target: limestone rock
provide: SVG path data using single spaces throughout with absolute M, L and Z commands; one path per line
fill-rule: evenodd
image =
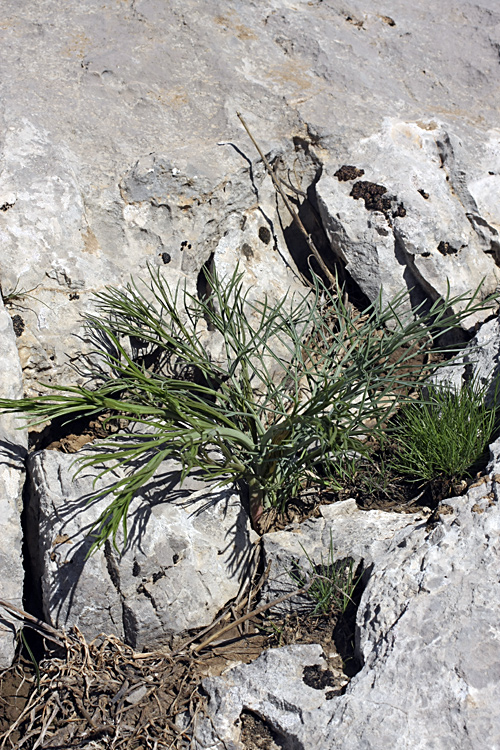
M 416 123 L 387 119 L 380 132 L 354 145 L 348 163 L 355 166 L 361 176 L 344 179 L 342 170 L 324 173 L 316 187 L 322 219 L 333 249 L 346 265 L 347 269 L 369 299 L 375 302 L 382 288 L 385 303 L 406 290 L 408 305 L 420 302 L 426 295 L 433 299 L 445 297 L 449 289 L 452 295 L 465 294 L 476 289 L 483 282 L 481 293 L 485 296 L 495 290 L 498 282 L 498 270 L 493 257 L 498 239 L 496 225 L 500 220 L 500 211 L 490 223 L 484 220 L 464 177 L 470 157 L 458 139 L 440 122 L 433 120 Z M 476 315 L 466 320 L 466 327 L 471 328 L 481 317 Z
M 206 748 L 238 750 L 243 747 L 239 739 L 241 730 L 240 717 L 243 710 L 251 711 L 260 716 L 265 716 L 266 721 L 280 738 L 285 738 L 285 747 L 311 747 L 307 734 L 317 718 L 320 710 L 325 704 L 328 688 L 319 689 L 308 684 L 304 677 L 307 667 L 315 667 L 320 673 L 327 668 L 320 645 L 296 645 L 267 651 L 251 664 L 238 666 L 230 670 L 222 677 L 205 679 L 202 684 L 204 690 L 209 696 L 208 710 L 210 717 L 198 720 L 196 725 L 194 749 L 199 750 Z
M 179 488 L 180 466 L 172 461 L 164 462 L 151 481 L 131 504 L 129 515 L 129 538 L 125 549 L 121 549 L 123 538 L 117 537 L 118 552 L 110 543 L 86 560 L 91 542 L 88 532 L 109 500 L 105 498 L 88 503 L 94 492 L 110 484 L 110 479 L 102 478 L 92 485 L 97 472 L 84 471 L 73 479 L 75 456 L 42 450 L 30 459 L 31 489 L 30 512 L 33 548 L 37 545 L 38 571 L 41 578 L 44 610 L 48 622 L 57 627 L 77 626 L 89 640 L 101 632 L 115 634 L 138 649 L 152 649 L 168 642 L 172 635 L 188 629 L 208 625 L 222 606 L 238 592 L 242 576 L 249 559 L 252 538 L 247 517 L 238 496 L 227 490 L 217 490 L 191 475 Z M 121 473 L 118 469 L 113 475 L 114 482 Z
M 15 606 L 22 608 L 23 600 L 24 571 L 22 550 L 23 536 L 21 525 L 22 500 L 21 496 L 24 480 L 24 462 L 27 446 L 27 431 L 18 419 L 10 415 L 1 415 L 0 420 L 0 521 L 1 527 L 0 569 L 2 573 L 0 589 L 0 597 Z M 22 394 L 22 376 L 11 318 L 0 300 L 0 338 L 2 355 L 0 359 L 0 394 L 2 398 L 19 398 Z M 3 608 L 0 612 L 0 669 L 10 666 L 14 655 L 15 647 L 16 626 Z
M 281 737 L 282 747 L 297 748 L 329 747 L 333 750 L 383 749 L 389 747 L 446 750 L 450 747 L 478 750 L 500 745 L 500 728 L 497 701 L 500 673 L 498 572 L 500 560 L 499 441 L 491 446 L 490 476 L 469 489 L 467 496 L 450 499 L 441 507 L 440 522 L 430 526 L 417 520 L 399 529 L 384 551 L 377 555 L 359 607 L 357 618 L 357 647 L 363 666 L 342 695 L 328 701 L 318 694 L 319 702 L 311 712 L 297 665 L 288 692 L 304 691 L 304 710 L 298 723 L 293 702 L 286 716 L 284 700 L 278 700 L 277 671 L 270 677 L 257 661 L 248 667 L 240 667 L 215 680 L 204 682 L 209 698 L 207 711 L 214 728 L 208 733 L 208 722 L 201 723 L 197 748 L 240 750 L 238 713 L 246 706 L 253 708 Z M 352 543 L 351 535 L 344 542 L 347 551 Z
M 263 588 L 263 598 L 267 602 L 297 588 L 297 584 L 290 575 L 296 563 L 304 574 L 311 573 L 311 564 L 320 565 L 348 558 L 354 561 L 354 570 L 361 565 L 366 571 L 365 578 L 369 575 L 368 571 L 387 550 L 397 532 L 403 529 L 412 528 L 424 518 L 421 514 L 388 513 L 381 511 L 361 511 L 353 498 L 335 504 L 319 506 L 321 517 L 297 524 L 282 531 L 264 534 L 263 545 L 266 567 L 270 564 L 269 576 Z M 307 605 L 307 599 L 292 597 L 276 607 L 274 611 L 291 612 Z
M 373 292 L 384 274 L 387 288 L 409 288 L 415 279 L 429 294 L 440 294 L 447 275 L 459 291 L 481 273 L 491 279 L 498 253 L 500 154 L 497 105 L 500 13 L 491 3 L 464 0 L 458 11 L 454 1 L 409 3 L 393 0 L 387 12 L 373 8 L 372 0 L 351 0 L 347 3 L 274 0 L 266 5 L 248 0 L 201 2 L 197 0 L 139 0 L 100 7 L 94 0 L 59 2 L 53 0 L 21 8 L 14 0 L 4 0 L 0 38 L 2 53 L 0 84 L 0 280 L 6 293 L 17 285 L 32 295 L 18 311 L 26 325 L 18 344 L 29 394 L 41 383 L 78 382 L 69 362 L 79 361 L 85 344 L 69 334 L 81 334 L 81 313 L 89 309 L 92 293 L 144 274 L 147 262 L 159 267 L 173 284 L 181 277 L 194 291 L 200 269 L 217 249 L 220 263 L 226 237 L 247 215 L 272 233 L 272 250 L 259 239 L 233 236 L 243 268 L 255 273 L 244 246 L 272 258 L 272 271 L 264 264 L 263 276 L 276 276 L 283 295 L 296 261 L 307 267 L 307 253 L 290 228 L 290 217 L 276 203 L 269 179 L 235 113 L 240 109 L 267 156 L 289 186 L 291 198 L 305 216 L 308 201 L 315 204 L 314 185 L 323 166 L 322 199 L 334 172 L 356 154 L 375 161 L 367 180 L 385 185 L 407 208 L 390 229 L 383 215 L 371 215 L 371 228 L 363 204 L 337 191 L 338 206 L 354 205 L 358 256 L 348 259 L 355 279 L 363 267 L 372 266 L 371 288 Z M 315 217 L 309 231 L 322 233 L 321 221 Z M 394 254 L 395 237 L 406 248 Z
M 463 383 L 473 379 L 479 387 L 485 387 L 488 399 L 492 400 L 495 396 L 496 381 L 500 375 L 499 361 L 500 345 L 500 319 L 496 317 L 482 325 L 476 334 L 457 359 L 457 364 L 440 368 L 433 377 L 433 381 L 437 383 L 446 383 L 456 388 L 460 388 Z

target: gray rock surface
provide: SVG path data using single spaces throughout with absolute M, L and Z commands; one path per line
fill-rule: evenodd
M 89 640 L 101 632 L 114 633 L 137 649 L 158 647 L 168 642 L 172 635 L 188 629 L 208 625 L 228 600 L 236 596 L 251 552 L 252 538 L 247 517 L 237 496 L 226 490 L 217 490 L 190 475 L 179 488 L 179 465 L 172 461 L 165 461 L 129 508 L 129 539 L 123 551 L 121 535 L 117 537 L 118 552 L 110 543 L 86 560 L 91 543 L 89 530 L 109 500 L 105 498 L 89 503 L 92 493 L 110 485 L 110 477 L 99 479 L 93 489 L 93 480 L 98 472 L 87 470 L 75 477 L 74 456 L 50 451 L 41 451 L 31 457 L 29 467 L 31 480 L 30 519 L 32 549 L 37 549 L 35 562 L 41 579 L 44 611 L 48 622 L 57 627 L 68 628 L 75 624 Z M 114 482 L 120 474 L 118 470 L 113 476 Z
M 304 678 L 305 667 L 316 667 L 321 674 L 327 667 L 320 645 L 297 645 L 267 651 L 251 664 L 238 666 L 228 671 L 223 678 L 208 678 L 203 681 L 203 687 L 210 697 L 208 707 L 210 718 L 204 717 L 197 722 L 194 748 L 226 748 L 233 750 L 242 746 L 238 741 L 241 729 L 240 717 L 242 710 L 252 711 L 259 716 L 264 716 L 279 736 L 286 738 L 286 747 L 303 747 L 305 727 L 309 727 L 313 724 L 320 709 L 325 705 L 328 687 L 320 689 L 308 685 Z
M 22 5 L 4 0 L 0 33 L 2 53 L 0 83 L 0 280 L 6 293 L 16 287 L 34 292 L 20 310 L 27 327 L 18 341 L 28 393 L 37 389 L 41 380 L 52 383 L 78 379 L 67 363 L 79 359 L 83 344 L 69 333 L 80 333 L 80 313 L 89 308 L 91 294 L 109 284 L 122 285 L 132 274 L 143 274 L 147 262 L 159 265 L 173 282 L 184 277 L 194 291 L 199 270 L 218 247 L 219 261 L 227 233 L 236 231 L 235 224 L 269 228 L 273 237 L 268 247 L 252 229 L 252 237 L 232 235 L 243 267 L 254 273 L 245 245 L 273 258 L 273 270 L 259 266 L 257 276 L 274 277 L 281 296 L 295 270 L 282 235 L 303 265 L 304 247 L 289 230 L 290 216 L 277 210 L 271 186 L 235 113 L 240 109 L 272 163 L 281 154 L 280 174 L 301 192 L 289 194 L 300 203 L 305 192 L 315 202 L 313 183 L 325 165 L 321 196 L 329 195 L 327 178 L 356 154 L 376 157 L 368 179 L 384 184 L 407 205 L 407 216 L 394 221 L 394 235 L 407 248 L 391 267 L 394 239 L 381 214 L 367 228 L 363 204 L 344 196 L 357 218 L 359 265 L 373 265 L 372 287 L 387 273 L 387 288 L 408 287 L 415 277 L 432 295 L 441 293 L 445 275 L 454 270 L 459 291 L 483 271 L 490 279 L 498 250 L 500 167 L 497 94 L 499 77 L 500 11 L 493 0 L 444 0 L 440 3 L 392 0 L 382 8 L 374 8 L 371 0 L 296 0 L 249 1 L 141 0 L 113 3 L 88 0 Z M 441 243 L 458 251 L 442 257 L 436 249 Z M 428 202 L 415 190 L 430 191 Z M 348 258 L 354 277 L 361 272 Z M 330 219 L 335 214 L 328 197 Z
M 495 395 L 496 382 L 500 374 L 500 319 L 496 317 L 482 325 L 477 333 L 457 359 L 457 365 L 440 368 L 433 377 L 433 381 L 437 383 L 446 383 L 456 388 L 460 388 L 463 383 L 474 379 L 478 387 L 486 388 L 487 397 L 491 400 Z
M 334 561 L 352 558 L 354 570 L 361 565 L 367 572 L 387 550 L 397 532 L 414 526 L 423 520 L 422 514 L 387 513 L 382 511 L 361 511 L 353 498 L 335 504 L 319 506 L 321 516 L 290 527 L 282 531 L 265 534 L 262 541 L 266 568 L 270 565 L 269 574 L 263 589 L 263 598 L 267 602 L 299 587 L 290 575 L 296 562 L 304 575 L 311 573 L 311 565 L 327 565 Z M 307 605 L 309 599 L 292 597 L 276 607 L 271 611 L 290 612 Z
M 500 668 L 498 575 L 500 568 L 500 508 L 499 504 L 500 440 L 491 447 L 490 475 L 468 490 L 468 495 L 445 501 L 437 526 L 416 522 L 397 531 L 387 550 L 377 557 L 358 610 L 357 621 L 358 631 L 357 646 L 363 665 L 342 696 L 324 701 L 311 712 L 306 709 L 298 722 L 292 703 L 287 720 L 275 707 L 284 708 L 275 672 L 271 678 L 264 663 L 238 668 L 204 685 L 209 697 L 208 710 L 213 729 L 209 734 L 206 723 L 202 724 L 197 748 L 240 750 L 238 706 L 243 708 L 259 694 L 258 714 L 283 736 L 282 747 L 309 750 L 320 747 L 343 750 L 399 748 L 447 750 L 451 747 L 472 750 L 500 747 L 500 721 L 497 709 Z M 303 689 L 298 673 L 291 691 Z M 210 713 L 213 706 L 218 706 L 218 713 Z
M 249 279 L 281 299 L 296 278 L 295 261 L 305 264 L 304 252 L 235 113 L 240 109 L 279 174 L 299 190 L 289 192 L 305 211 L 304 194 L 320 211 L 317 236 L 326 230 L 325 254 L 340 253 L 353 276 L 372 298 L 382 284 L 387 295 L 416 287 L 411 303 L 442 294 L 448 277 L 454 293 L 463 291 L 485 275 L 487 289 L 495 286 L 500 244 L 500 127 L 498 110 L 500 13 L 496 0 L 389 1 L 377 9 L 371 0 L 230 0 L 176 0 L 78 1 L 21 4 L 4 0 L 0 25 L 0 281 L 6 294 L 17 286 L 33 295 L 15 303 L 26 327 L 17 340 L 28 393 L 44 382 L 77 381 L 69 362 L 79 361 L 86 344 L 69 335 L 81 333 L 80 313 L 90 308 L 92 293 L 143 274 L 148 263 L 158 266 L 172 283 L 183 279 L 194 292 L 202 265 L 212 259 L 218 268 L 231 270 L 238 258 Z M 448 504 L 454 509 L 433 531 L 414 518 L 379 539 L 356 542 L 357 519 L 345 521 L 351 541 L 342 545 L 375 565 L 359 610 L 359 651 L 366 664 L 343 695 L 318 708 L 289 743 L 291 747 L 387 748 L 499 747 L 496 700 L 498 681 L 498 509 L 496 480 Z M 40 505 L 30 504 L 32 534 L 36 532 L 46 612 L 54 625 L 77 624 L 89 636 L 108 629 L 138 646 L 192 624 L 191 590 L 202 604 L 195 623 L 209 622 L 221 602 L 235 592 L 250 534 L 239 505 L 228 496 L 211 511 L 196 494 L 196 515 L 182 505 L 194 491 L 210 492 L 195 483 L 171 503 L 154 502 L 132 509 L 140 542 L 120 558 L 110 547 L 85 563 L 84 532 L 100 509 L 84 504 L 92 485 L 88 476 L 72 480 L 71 457 L 45 453 L 31 459 L 32 480 Z M 364 180 L 386 186 L 391 207 L 374 213 L 349 195 L 352 183 L 339 183 L 334 173 L 349 163 L 365 168 Z M 7 515 L 13 539 L 20 540 L 14 503 L 20 492 L 18 463 L 2 474 L 12 499 Z M 12 347 L 12 362 L 2 379 L 13 398 L 21 391 Z M 235 743 L 234 711 L 219 733 Z M 329 544 L 329 528 L 324 518 L 316 549 Z M 241 557 L 231 557 L 236 534 L 242 538 Z M 176 571 L 184 566 L 189 582 L 188 594 Z M 150 499 L 163 494 L 162 481 L 148 490 Z M 217 515 L 226 504 L 229 531 Z M 284 730 L 286 720 L 269 710 L 274 722 Z M 222 594 L 214 589 L 219 580 L 227 587 Z M 178 598 L 169 600 L 171 580 Z M 209 529 L 210 544 L 200 534 Z
M 369 299 L 375 302 L 382 288 L 384 302 L 390 301 L 403 290 L 407 290 L 408 305 L 421 301 L 423 291 L 433 299 L 446 296 L 449 286 L 453 295 L 466 294 L 483 283 L 482 293 L 489 294 L 495 290 L 498 282 L 498 270 L 493 257 L 498 240 L 499 210 L 490 225 L 483 219 L 464 178 L 470 157 L 456 136 L 437 120 L 413 123 L 388 118 L 380 132 L 353 145 L 348 163 L 363 171 L 361 176 L 346 180 L 326 170 L 316 187 L 322 219 L 333 249 Z M 480 318 L 473 316 L 466 321 L 470 329 Z
M 0 420 L 0 565 L 1 574 L 0 598 L 17 607 L 22 607 L 23 601 L 24 570 L 23 566 L 22 545 L 23 538 L 21 524 L 22 498 L 21 498 L 24 476 L 24 462 L 27 446 L 27 431 L 16 417 L 9 415 L 1 415 Z M 0 359 L 0 397 L 5 398 L 19 398 L 22 394 L 22 374 L 15 342 L 15 336 L 10 316 L 0 300 L 0 344 L 2 355 Z M 0 670 L 11 665 L 14 654 L 16 629 L 15 623 L 4 610 L 0 608 Z

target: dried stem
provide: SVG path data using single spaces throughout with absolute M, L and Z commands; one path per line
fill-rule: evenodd
M 267 171 L 271 177 L 275 188 L 278 192 L 283 200 L 285 206 L 291 215 L 298 228 L 304 237 L 308 246 L 328 280 L 334 289 L 337 287 L 337 280 L 323 260 L 311 237 L 305 228 L 298 214 L 291 204 L 275 173 L 252 134 L 241 113 L 237 112 L 237 115 L 259 154 Z

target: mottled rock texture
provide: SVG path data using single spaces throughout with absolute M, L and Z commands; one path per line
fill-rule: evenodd
M 251 535 L 247 516 L 237 496 L 226 490 L 216 490 L 194 477 L 187 477 L 183 485 L 179 486 L 180 466 L 172 461 L 165 461 L 129 508 L 129 540 L 124 549 L 122 534 L 117 537 L 117 550 L 109 543 L 87 559 L 92 540 L 88 533 L 110 498 L 90 502 L 92 495 L 120 477 L 120 470 L 93 483 L 98 471 L 85 470 L 75 478 L 74 456 L 51 451 L 40 451 L 30 459 L 31 493 L 29 508 L 30 543 L 35 569 L 41 580 L 44 611 L 48 622 L 57 627 L 67 628 L 76 624 L 89 640 L 102 632 L 115 634 L 138 649 L 152 649 L 168 642 L 172 635 L 194 627 L 207 626 L 226 602 L 237 595 L 251 552 Z
M 338 170 L 332 176 L 327 168 L 317 186 L 320 211 L 332 246 L 364 293 L 375 301 L 383 288 L 383 302 L 388 302 L 404 289 L 408 290 L 407 305 L 418 304 L 424 291 L 430 298 L 445 297 L 451 288 L 454 295 L 465 294 L 482 283 L 485 294 L 495 291 L 499 279 L 495 259 L 500 213 L 490 225 L 483 217 L 464 176 L 467 172 L 470 154 L 451 130 L 435 120 L 413 123 L 387 118 L 381 131 L 353 146 L 349 161 L 364 173 L 361 179 L 340 180 Z M 469 328 L 477 322 L 477 316 L 466 321 Z
M 266 602 L 293 591 L 298 585 L 290 575 L 296 563 L 304 575 L 311 572 L 311 564 L 320 566 L 348 558 L 352 559 L 354 571 L 359 567 L 369 571 L 377 559 L 386 552 L 397 532 L 407 528 L 412 528 L 424 518 L 421 514 L 407 514 L 378 511 L 365 512 L 359 509 L 354 498 L 329 505 L 319 506 L 320 517 L 289 527 L 285 530 L 266 534 L 262 537 L 266 568 L 270 565 L 269 574 L 263 589 L 263 597 Z M 305 605 L 310 599 L 293 597 L 273 609 L 283 612 L 292 612 Z
M 479 388 L 485 388 L 488 403 L 491 403 L 493 399 L 498 398 L 498 387 L 500 387 L 500 319 L 496 316 L 482 325 L 477 333 L 460 355 L 456 365 L 443 367 L 433 378 L 436 382 L 443 382 L 459 389 L 463 383 L 474 381 Z
M 239 264 L 249 282 L 278 300 L 301 283 L 298 271 L 307 269 L 307 250 L 276 194 L 236 114 L 240 109 L 329 263 L 338 257 L 368 297 L 406 292 L 409 305 L 444 294 L 448 280 L 454 294 L 485 280 L 484 291 L 496 287 L 500 242 L 500 148 L 499 87 L 500 11 L 497 0 L 388 0 L 382 5 L 371 0 L 78 0 L 25 3 L 3 0 L 0 22 L 0 280 L 5 295 L 16 288 L 30 293 L 11 307 L 27 393 L 37 391 L 42 383 L 78 382 L 82 351 L 81 313 L 92 308 L 92 294 L 158 266 L 168 282 L 185 281 L 191 292 L 204 292 L 200 270 L 211 262 L 224 274 Z M 498 502 L 494 467 L 491 482 L 448 504 L 454 510 L 433 530 L 408 517 L 377 539 L 359 535 L 357 518 L 344 519 L 345 544 L 334 536 L 339 557 L 345 548 L 374 565 L 359 611 L 358 652 L 365 665 L 343 695 L 315 708 L 305 722 L 300 707 L 286 716 L 288 686 L 270 685 L 270 710 L 258 704 L 292 748 L 404 748 L 408 750 L 498 747 Z M 85 563 L 84 531 L 97 516 L 98 507 L 85 505 L 92 481 L 82 476 L 72 481 L 71 457 L 54 454 L 32 457 L 31 548 L 43 580 L 44 612 L 54 625 L 78 624 L 89 637 L 104 629 L 126 638 L 137 647 L 161 642 L 179 629 L 209 622 L 220 605 L 236 592 L 250 535 L 239 502 L 224 494 L 224 501 L 193 516 L 171 482 L 148 490 L 152 497 L 133 516 L 141 540 L 120 558 L 111 546 Z M 0 478 L 8 486 L 4 550 L 12 544 L 15 561 L 2 559 L 2 570 L 12 570 L 12 585 L 2 578 L 2 596 L 20 602 L 21 573 L 19 511 L 21 437 L 4 421 L 9 451 Z M 7 340 L 0 383 L 3 395 L 15 397 L 22 392 L 9 320 L 2 311 L 0 334 Z M 213 719 L 217 734 L 200 738 L 201 747 L 238 747 L 238 701 L 227 719 L 221 709 Z M 273 656 L 261 659 L 269 673 L 296 667 Z M 13 641 L 10 629 L 0 645 L 2 663 L 9 661 Z M 324 516 L 315 552 L 329 542 L 329 526 Z M 239 670 L 258 683 L 257 666 Z M 225 689 L 224 678 L 216 684 L 222 700 Z
M 416 520 L 397 531 L 385 551 L 373 558 L 373 568 L 357 614 L 357 648 L 363 665 L 342 696 L 325 699 L 310 710 L 300 671 L 296 664 L 287 693 L 304 692 L 304 711 L 299 717 L 293 702 L 285 704 L 278 670 L 270 672 L 266 665 L 279 656 L 270 656 L 248 667 L 239 667 L 219 678 L 204 682 L 209 697 L 209 714 L 213 729 L 209 732 L 207 722 L 200 724 L 198 748 L 241 749 L 239 716 L 244 708 L 254 710 L 280 735 L 284 748 L 329 748 L 341 750 L 382 750 L 389 747 L 417 750 L 459 748 L 469 750 L 500 747 L 500 722 L 496 705 L 500 672 L 498 575 L 500 568 L 499 443 L 493 444 L 489 477 L 470 489 L 467 495 L 446 501 L 437 526 Z M 353 543 L 351 533 L 343 540 L 348 551 Z
M 92 292 L 144 273 L 147 262 L 162 268 L 168 280 L 185 279 L 193 291 L 202 265 L 212 257 L 225 268 L 227 251 L 249 272 L 247 277 L 280 298 L 297 280 L 296 262 L 305 269 L 307 250 L 275 195 L 255 151 L 235 114 L 240 109 L 280 176 L 299 191 L 289 193 L 328 259 L 341 255 L 352 275 L 371 296 L 383 282 L 388 295 L 415 286 L 414 299 L 442 294 L 448 276 L 453 291 L 461 291 L 485 274 L 488 288 L 494 285 L 499 240 L 500 140 L 497 94 L 499 81 L 500 11 L 496 2 L 390 0 L 378 8 L 369 0 L 273 0 L 265 4 L 251 0 L 172 0 L 87 0 L 24 5 L 4 0 L 0 28 L 0 243 L 0 280 L 4 289 L 35 289 L 34 296 L 19 312 L 26 326 L 18 342 L 28 393 L 39 388 L 39 381 L 60 382 L 79 379 L 67 363 L 78 360 L 85 343 L 69 334 L 81 332 L 80 312 L 89 308 Z M 367 210 L 362 199 L 350 197 L 350 183 L 340 185 L 333 176 L 341 166 L 357 164 L 366 170 L 362 180 L 384 187 L 394 201 L 389 212 Z M 319 207 L 314 186 L 324 169 L 319 185 Z
M 17 418 L 7 415 L 1 415 L 0 420 L 0 565 L 1 576 L 0 598 L 17 607 L 23 607 L 24 571 L 23 567 L 21 518 L 22 502 L 21 498 L 24 476 L 24 461 L 27 445 L 27 432 Z M 11 319 L 0 300 L 0 398 L 18 398 L 22 393 L 22 375 L 15 343 L 15 336 Z M 16 640 L 16 628 L 7 612 L 0 608 L 0 669 L 10 666 L 14 655 Z
M 312 687 L 304 677 L 308 667 L 315 669 L 320 673 L 326 671 L 326 663 L 320 646 L 315 644 L 290 646 L 265 652 L 251 664 L 238 666 L 230 670 L 225 678 L 209 678 L 203 681 L 203 689 L 208 693 L 210 718 L 200 716 L 196 723 L 195 750 L 226 747 L 232 750 L 242 747 L 240 742 L 228 739 L 239 735 L 241 711 L 246 710 L 265 717 L 280 739 L 285 737 L 286 747 L 303 747 L 304 726 L 310 728 L 325 703 L 328 687 L 320 688 Z M 268 750 L 274 750 L 280 745 L 274 744 Z

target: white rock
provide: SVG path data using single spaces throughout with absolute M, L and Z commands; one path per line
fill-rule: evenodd
M 416 123 L 387 119 L 380 132 L 353 145 L 348 163 L 364 171 L 364 175 L 354 180 L 341 181 L 329 171 L 325 172 L 316 187 L 321 215 L 334 252 L 346 263 L 347 269 L 369 299 L 375 301 L 383 288 L 383 301 L 388 302 L 403 291 L 407 291 L 408 305 L 417 303 L 427 294 L 432 299 L 445 297 L 449 290 L 453 296 L 472 292 L 483 282 L 481 294 L 485 296 L 495 290 L 498 282 L 498 270 L 491 254 L 497 241 L 497 230 L 483 219 L 464 178 L 465 169 L 471 157 L 453 133 L 441 123 L 434 121 Z M 379 201 L 385 201 L 386 210 L 367 209 L 364 200 L 350 196 L 353 188 L 364 181 L 387 189 Z M 486 315 L 477 314 L 467 319 L 463 326 L 470 328 Z
M 22 492 L 24 481 L 24 463 L 27 447 L 27 431 L 17 417 L 3 414 L 0 418 L 0 567 L 1 573 L 0 598 L 19 608 L 23 606 L 24 571 L 22 549 L 23 535 L 21 526 Z M 0 338 L 2 355 L 0 359 L 0 397 L 5 398 L 19 398 L 22 394 L 22 376 L 11 319 L 0 298 Z M 2 608 L 0 614 L 0 669 L 10 666 L 14 655 L 16 643 L 17 620 L 13 620 Z
M 498 582 L 500 568 L 499 443 L 491 446 L 490 478 L 469 490 L 468 495 L 446 501 L 439 525 L 431 528 L 415 519 L 395 533 L 391 542 L 373 555 L 373 567 L 357 613 L 357 650 L 364 666 L 348 685 L 344 695 L 320 702 L 311 712 L 300 674 L 300 652 L 293 664 L 294 673 L 285 677 L 287 694 L 304 693 L 303 712 L 299 714 L 294 700 L 287 704 L 281 693 L 284 689 L 277 669 L 272 674 L 260 660 L 203 683 L 209 697 L 206 721 L 200 721 L 196 748 L 239 748 L 239 716 L 243 708 L 251 708 L 281 734 L 283 747 L 384 750 L 389 747 L 444 750 L 454 746 L 470 750 L 500 747 L 500 720 L 497 709 L 500 678 L 500 600 Z M 344 540 L 346 554 L 356 543 L 357 531 L 354 522 Z M 358 514 L 361 539 L 367 523 L 360 517 L 372 513 Z M 286 649 L 283 658 L 291 658 Z
M 209 696 L 208 711 L 210 718 L 199 718 L 196 723 L 194 749 L 210 748 L 218 750 L 229 747 L 233 750 L 244 750 L 240 740 L 241 725 L 240 716 L 243 710 L 249 710 L 264 718 L 279 736 L 285 738 L 285 747 L 314 747 L 303 744 L 311 727 L 319 716 L 320 709 L 324 707 L 328 688 L 318 689 L 309 686 L 304 680 L 304 667 L 315 666 L 322 672 L 327 667 L 321 647 L 317 645 L 295 645 L 267 651 L 251 664 L 239 666 L 227 671 L 222 677 L 205 679 L 202 684 Z
M 304 573 L 311 572 L 311 562 L 315 565 L 327 564 L 346 558 L 354 559 L 354 570 L 361 564 L 367 571 L 381 555 L 385 553 L 397 532 L 403 529 L 410 528 L 422 520 L 422 515 L 377 511 L 361 511 L 353 498 L 335 504 L 319 506 L 321 517 L 301 523 L 282 531 L 264 534 L 263 545 L 266 566 L 270 564 L 269 575 L 263 589 L 263 598 L 267 602 L 299 587 L 290 575 L 296 562 Z M 290 612 L 305 604 L 304 597 L 299 600 L 293 597 L 277 607 L 275 611 Z
M 441 294 L 448 275 L 456 291 L 472 285 L 480 274 L 491 276 L 494 255 L 498 254 L 498 181 L 500 157 L 497 105 L 498 13 L 494 7 L 470 3 L 462 14 L 450 0 L 412 5 L 405 0 L 392 0 L 389 15 L 374 9 L 372 0 L 352 0 L 348 8 L 320 2 L 276 0 L 269 4 L 237 1 L 229 10 L 225 2 L 137 0 L 132 7 L 118 4 L 106 10 L 106 41 L 102 36 L 102 16 L 92 3 L 46 1 L 41 8 L 30 4 L 19 17 L 16 0 L 4 0 L 4 19 L 0 32 L 4 70 L 0 83 L 0 206 L 1 280 L 4 290 L 33 290 L 22 314 L 27 326 L 19 342 L 27 392 L 36 391 L 41 381 L 59 383 L 78 380 L 67 361 L 79 361 L 85 345 L 71 334 L 81 334 L 81 313 L 89 308 L 92 293 L 144 274 L 147 262 L 160 266 L 171 283 L 186 278 L 194 291 L 199 270 L 238 221 L 261 207 L 274 228 L 280 259 L 287 256 L 280 234 L 291 222 L 285 210 L 279 212 L 256 152 L 235 113 L 241 111 L 270 162 L 282 156 L 280 175 L 300 191 L 289 195 L 300 204 L 306 192 L 314 200 L 314 181 L 325 166 L 325 179 L 357 152 L 373 170 L 365 177 L 399 192 L 408 214 L 394 223 L 408 256 L 394 255 L 392 232 L 375 216 L 368 228 L 364 206 L 357 205 L 358 223 L 349 261 L 353 277 L 370 265 L 366 283 L 375 291 L 382 280 L 398 292 L 418 281 L 432 294 Z M 282 278 L 290 274 L 277 261 L 263 276 Z M 429 176 L 432 189 L 427 203 L 416 191 Z M 306 265 L 305 251 L 288 232 L 291 249 Z M 458 253 L 441 257 L 435 250 L 442 240 Z M 313 221 L 310 230 L 321 236 L 321 228 Z
M 435 383 L 446 383 L 458 389 L 466 382 L 473 380 L 479 388 L 486 388 L 487 398 L 491 401 L 495 396 L 496 381 L 500 376 L 499 358 L 500 352 L 500 319 L 496 317 L 481 326 L 477 333 L 457 359 L 457 365 L 447 366 L 438 369 L 432 379 Z
M 227 490 L 215 490 L 191 475 L 179 488 L 179 465 L 172 461 L 163 462 L 154 477 L 131 504 L 129 515 L 129 541 L 121 555 L 109 543 L 86 560 L 92 539 L 86 536 L 109 500 L 105 498 L 88 504 L 94 491 L 93 484 L 97 471 L 86 471 L 74 478 L 74 456 L 43 450 L 30 459 L 32 494 L 29 511 L 32 522 L 32 545 L 37 544 L 45 614 L 49 622 L 56 627 L 78 626 L 87 638 L 93 638 L 100 632 L 113 633 L 139 649 L 157 647 L 167 642 L 173 634 L 192 628 L 207 626 L 222 606 L 237 594 L 249 557 L 254 537 L 250 531 L 248 519 L 237 495 Z M 96 491 L 110 484 L 110 478 L 96 482 Z M 118 470 L 112 478 L 124 475 Z

